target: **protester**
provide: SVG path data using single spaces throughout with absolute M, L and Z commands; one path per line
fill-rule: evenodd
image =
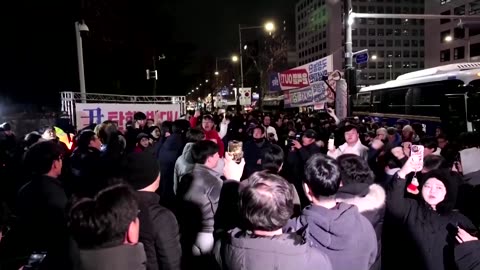
M 245 230 L 237 228 L 231 231 L 216 244 L 215 255 L 221 269 L 249 269 L 253 270 L 276 269 L 280 270 L 285 269 L 332 269 L 329 259 L 325 254 L 309 246 L 301 236 L 295 233 L 282 233 L 282 227 L 286 225 L 293 212 L 294 190 L 288 182 L 279 176 L 265 172 L 257 172 L 241 183 L 240 196 L 240 212 L 245 224 Z
M 356 206 L 344 203 L 337 203 L 335 197 L 340 186 L 340 171 L 336 161 L 331 158 L 318 154 L 309 159 L 305 168 L 305 177 L 304 188 L 312 204 L 304 209 L 300 217 L 290 220 L 285 228 L 287 232 L 292 231 L 299 231 L 305 233 L 307 241 L 312 246 L 327 254 L 332 264 L 332 268 L 340 270 L 363 269 L 367 270 L 374 264 L 377 254 L 377 241 L 374 229 L 369 221 L 361 215 Z
M 80 249 L 80 261 L 83 270 L 108 270 L 113 269 L 124 270 L 142 270 L 146 269 L 146 257 L 143 245 L 139 242 L 140 226 L 140 222 L 137 216 L 139 211 L 134 192 L 131 188 L 122 183 L 117 183 L 100 190 L 93 198 L 80 198 L 73 202 L 68 215 L 68 227 Z
M 419 200 L 405 198 L 404 194 L 406 186 L 405 176 L 415 171 L 418 166 L 411 157 L 407 162 L 398 173 L 391 190 L 389 190 L 387 198 L 387 207 L 389 212 L 406 226 L 414 242 L 415 250 L 411 250 L 410 254 L 418 254 L 417 260 L 414 260 L 414 264 L 410 265 L 410 269 L 423 269 L 430 270 L 455 269 L 455 264 L 453 258 L 453 243 L 449 241 L 453 237 L 447 228 L 459 224 L 466 229 L 474 229 L 473 225 L 469 219 L 454 210 L 457 195 L 458 185 L 456 177 L 450 172 L 445 170 L 433 170 L 424 175 L 420 186 L 421 194 Z
M 159 187 L 161 179 L 159 166 L 151 152 L 131 153 L 128 158 L 127 173 L 127 180 L 136 191 L 136 197 L 138 200 L 140 212 L 138 216 L 140 223 L 140 240 L 144 245 L 147 258 L 147 270 L 168 269 L 180 269 L 181 257 L 180 236 L 177 221 L 173 213 L 169 210 L 159 204 L 161 198 L 155 192 Z

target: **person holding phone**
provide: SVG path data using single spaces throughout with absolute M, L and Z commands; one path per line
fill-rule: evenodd
M 422 165 L 414 156 L 410 156 L 404 166 L 397 174 L 393 182 L 392 187 L 387 194 L 387 210 L 396 221 L 402 221 L 404 227 L 413 241 L 412 250 L 407 251 L 410 255 L 415 254 L 408 262 L 409 269 L 442 270 L 445 269 L 456 269 L 453 254 L 454 246 L 451 240 L 456 236 L 450 234 L 447 228 L 453 224 L 460 224 L 467 229 L 474 229 L 475 227 L 469 219 L 460 213 L 454 210 L 457 196 L 458 186 L 458 181 L 455 174 L 448 170 L 442 169 L 433 170 L 427 173 L 422 177 L 424 181 L 420 181 L 421 185 L 419 186 L 420 198 L 416 199 L 405 198 L 406 181 L 405 179 L 407 175 L 413 172 L 421 171 L 423 166 L 423 159 L 421 159 Z M 397 231 L 391 233 L 397 234 Z

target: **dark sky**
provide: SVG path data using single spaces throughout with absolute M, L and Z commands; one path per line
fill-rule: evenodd
M 195 43 L 199 47 L 206 49 L 210 52 L 217 52 L 220 54 L 226 54 L 238 49 L 238 23 L 251 26 L 261 25 L 268 20 L 282 20 L 287 16 L 291 15 L 293 20 L 294 4 L 294 0 L 229 0 L 225 1 L 219 0 L 200 1 L 184 0 L 174 2 L 178 38 Z M 249 34 L 250 30 L 244 32 L 245 36 Z
M 82 16 L 81 5 L 97 21 L 85 21 L 91 29 L 84 48 L 87 91 L 117 93 L 110 85 L 116 85 L 120 92 L 129 94 L 142 93 L 149 87 L 144 78 L 145 70 L 152 63 L 149 59 L 152 48 L 142 48 L 145 41 L 138 41 L 138 37 L 157 38 L 160 45 L 172 55 L 167 55 L 170 62 L 166 61 L 164 78 L 172 78 L 159 83 L 166 94 L 184 94 L 186 88 L 213 65 L 215 56 L 229 56 L 238 50 L 238 24 L 260 25 L 267 20 L 272 19 L 279 21 L 286 19 L 293 20 L 294 8 L 294 0 L 242 0 L 232 1 L 208 0 L 204 1 L 194 0 L 159 1 L 155 0 L 53 0 L 47 1 L 29 0 L 18 0 L 0 2 L 0 22 L 2 26 L 0 48 L 0 104 L 9 102 L 8 97 L 19 103 L 43 104 L 52 105 L 59 104 L 59 91 L 78 91 L 78 78 L 75 40 L 73 22 Z M 125 40 L 112 41 L 110 36 L 100 32 L 109 27 L 98 27 L 102 19 L 112 23 L 111 27 Z M 127 34 L 113 28 L 120 23 L 130 24 Z M 141 26 L 149 24 L 149 20 L 156 20 L 158 25 L 146 30 Z M 248 31 L 244 33 L 247 40 L 252 33 Z M 154 6 L 158 10 L 150 11 L 148 5 Z M 158 54 L 164 49 L 157 49 Z

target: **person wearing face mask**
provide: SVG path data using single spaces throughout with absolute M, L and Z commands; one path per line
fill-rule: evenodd
M 252 173 L 262 170 L 262 157 L 265 151 L 271 148 L 271 144 L 265 137 L 265 128 L 260 125 L 253 128 L 253 135 L 252 140 L 246 142 L 243 146 L 244 158 L 246 162 L 244 172 L 242 179 L 248 178 Z
M 419 166 L 411 157 L 397 174 L 387 195 L 387 210 L 394 219 L 403 223 L 403 227 L 412 241 L 408 254 L 412 255 L 407 262 L 409 269 L 420 269 L 431 270 L 456 269 L 453 254 L 456 225 L 468 230 L 476 228 L 469 219 L 454 209 L 457 197 L 458 181 L 455 174 L 445 169 L 434 169 L 424 174 L 419 188 L 421 199 L 413 199 L 405 198 L 406 176 L 411 173 L 417 171 Z M 398 259 L 395 263 L 401 263 Z M 391 233 L 400 233 L 396 231 Z

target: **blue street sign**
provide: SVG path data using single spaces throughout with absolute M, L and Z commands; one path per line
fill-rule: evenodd
M 357 64 L 363 64 L 368 62 L 369 56 L 367 52 L 366 52 L 364 53 L 363 53 L 356 55 L 355 59 Z

